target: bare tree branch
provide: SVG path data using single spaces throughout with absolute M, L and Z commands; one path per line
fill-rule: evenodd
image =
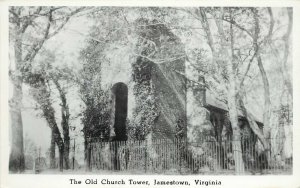
M 48 37 L 51 24 L 52 18 L 52 12 L 50 11 L 49 13 L 47 25 L 44 31 L 44 35 L 42 39 L 34 44 L 25 57 L 24 60 L 26 63 L 27 61 L 31 62 L 37 54 L 38 52 L 42 47 L 44 43 Z
M 221 20 L 223 20 L 232 24 L 241 30 L 245 32 L 251 37 L 253 38 L 253 36 L 251 32 L 250 32 L 242 26 L 237 23 L 233 20 L 228 20 L 224 18 Z
M 206 32 L 207 37 L 207 41 L 209 46 L 210 47 L 213 54 L 213 57 L 215 57 L 215 53 L 216 53 L 214 46 L 214 42 L 212 36 L 209 24 L 208 23 L 206 14 L 204 8 L 199 7 L 201 8 L 197 9 L 199 8 L 196 9 L 196 14 L 200 16 L 199 17 L 205 32 Z
M 247 76 L 250 69 L 252 63 L 257 54 L 257 50 L 256 50 L 251 58 L 248 63 L 247 66 L 246 70 L 243 75 L 240 82 L 240 87 L 239 85 L 240 91 L 243 87 L 243 86 L 245 79 Z
M 32 45 L 32 47 L 27 54 L 24 59 L 24 61 L 29 61 L 29 62 L 33 60 L 39 51 L 42 47 L 46 40 L 47 40 L 59 33 L 69 20 L 72 16 L 76 14 L 85 8 L 86 7 L 81 7 L 73 11 L 68 15 L 65 18 L 65 19 L 56 30 L 51 33 L 50 32 L 51 27 L 53 20 L 53 12 L 57 10 L 62 8 L 63 7 L 58 7 L 56 8 L 51 8 L 48 13 L 47 15 L 48 17 L 46 28 L 45 28 L 43 37 L 39 41 Z M 37 9 L 36 13 L 38 13 L 43 9 L 39 8 L 41 9 Z M 27 28 L 29 24 L 28 24 L 25 29 Z
M 74 15 L 85 9 L 85 7 L 80 7 L 82 8 L 79 8 L 73 11 L 67 16 L 66 15 L 65 19 L 57 29 L 53 32 L 48 35 L 47 39 L 48 39 L 54 36 L 59 32 L 62 30 L 62 29 L 73 15 Z
M 270 24 L 269 29 L 268 36 L 267 36 L 269 40 L 271 40 L 274 27 L 275 22 L 273 14 L 272 9 L 271 7 L 266 8 L 268 9 L 268 11 L 270 18 Z

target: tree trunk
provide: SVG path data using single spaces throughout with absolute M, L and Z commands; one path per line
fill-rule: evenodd
M 236 76 L 235 74 L 236 70 L 234 51 L 234 38 L 233 27 L 230 23 L 230 45 L 226 41 L 226 37 L 223 29 L 223 25 L 222 20 L 218 18 L 219 19 L 215 19 L 219 34 L 221 35 L 221 41 L 222 49 L 221 58 L 225 61 L 228 77 L 228 91 L 227 95 L 229 118 L 233 132 L 232 143 L 233 154 L 235 163 L 235 173 L 240 175 L 244 173 L 245 169 L 244 164 L 241 143 L 241 139 L 240 128 L 238 124 L 238 111 L 236 102 L 237 100 L 237 95 L 236 80 Z M 221 7 L 221 13 L 220 18 L 224 18 L 223 17 L 223 10 Z M 230 18 L 233 22 L 231 13 L 230 11 Z M 231 52 L 227 51 L 230 50 Z
M 64 147 L 64 143 L 57 125 L 55 119 L 54 110 L 52 106 L 48 106 L 47 108 L 43 108 L 43 112 L 49 125 L 52 130 L 53 134 L 53 136 L 57 145 L 59 149 L 59 167 L 60 171 L 63 171 L 63 167 Z
M 206 34 L 207 38 L 207 42 L 212 52 L 213 58 L 213 63 L 216 58 L 216 52 L 214 47 L 214 43 L 211 31 L 207 18 L 204 8 L 197 8 L 196 11 L 196 13 L 199 17 L 203 28 Z
M 270 125 L 271 107 L 270 92 L 270 88 L 268 78 L 264 68 L 260 54 L 260 51 L 258 43 L 258 39 L 260 31 L 260 29 L 257 8 L 252 8 L 253 14 L 255 27 L 254 30 L 253 45 L 256 52 L 257 50 L 257 57 L 256 55 L 257 63 L 259 68 L 263 83 L 264 91 L 264 104 L 263 123 L 264 124 L 263 131 L 264 137 L 267 141 L 268 147 L 266 144 L 264 148 L 267 157 L 267 161 L 270 161 L 271 155 L 270 147 L 271 148 L 270 144 L 271 142 L 267 140 L 270 140 Z
M 69 138 L 64 137 L 64 157 L 65 165 L 65 169 L 69 169 L 70 167 L 69 153 L 70 149 L 70 138 L 68 137 Z
M 270 92 L 270 88 L 268 79 L 264 68 L 262 62 L 261 58 L 259 55 L 257 56 L 258 66 L 262 77 L 264 89 L 264 101 L 265 101 L 264 105 L 264 109 L 263 120 L 264 126 L 263 130 L 266 139 L 270 139 L 270 123 L 271 107 Z
M 58 147 L 59 149 L 59 169 L 62 173 L 64 167 L 63 162 L 64 164 L 64 145 L 61 141 Z
M 59 169 L 62 173 L 63 170 L 63 166 L 64 152 L 64 143 L 62 138 L 61 137 L 60 132 L 56 124 L 56 122 L 50 121 L 48 121 L 49 124 L 49 122 L 51 123 L 53 128 L 52 130 L 54 135 L 55 143 L 57 144 L 59 151 Z
M 12 135 L 11 150 L 9 162 L 9 170 L 13 172 L 23 172 L 25 169 L 25 160 L 24 156 L 23 139 L 23 131 L 22 116 L 20 107 L 22 98 L 21 83 L 15 83 L 13 87 L 14 87 L 13 92 L 14 92 L 12 101 L 16 105 L 15 107 L 11 107 L 10 111 L 11 119 L 11 129 Z
M 63 130 L 64 142 L 64 156 L 65 166 L 64 164 L 65 169 L 69 169 L 70 167 L 69 155 L 70 149 L 70 145 L 69 126 L 69 118 L 70 114 L 69 113 L 69 109 L 67 103 L 66 94 L 64 90 L 56 78 L 52 78 L 52 79 L 58 90 L 60 95 L 61 103 L 61 112 L 62 120 L 61 125 Z
M 51 169 L 55 169 L 56 167 L 55 151 L 55 139 L 54 135 L 55 136 L 53 131 L 51 131 L 51 138 L 50 153 L 50 167 Z
M 13 95 L 10 104 L 11 128 L 12 135 L 11 146 L 11 151 L 9 161 L 9 170 L 13 172 L 23 172 L 25 169 L 25 164 L 23 140 L 23 132 L 22 115 L 21 111 L 22 105 L 22 78 L 20 68 L 21 70 L 22 58 L 22 47 L 21 34 L 17 31 L 19 31 L 19 27 L 15 28 L 17 32 L 14 46 L 15 60 L 15 70 L 14 74 L 11 78 L 13 83 Z
M 230 82 L 229 87 L 228 97 L 228 101 L 229 117 L 231 124 L 233 132 L 232 142 L 232 146 L 235 164 L 235 173 L 238 174 L 243 174 L 245 169 L 244 168 L 244 164 L 242 155 L 241 138 L 240 129 L 238 125 L 238 115 L 236 103 L 236 97 L 234 80 L 232 81 L 233 78 L 234 77 L 229 75 Z
M 270 144 L 270 140 L 266 139 L 264 133 L 263 135 L 263 130 L 259 128 L 258 124 L 257 124 L 253 115 L 249 112 L 247 110 L 245 106 L 243 101 L 239 95 L 238 98 L 239 96 L 238 100 L 241 108 L 242 114 L 243 112 L 244 117 L 246 117 L 248 121 L 250 127 L 254 133 L 258 138 L 261 142 L 264 148 L 264 149 L 269 150 Z
M 65 166 L 64 164 L 65 169 L 69 169 L 70 167 L 69 155 L 70 149 L 70 144 L 69 127 L 69 122 L 68 124 L 69 115 L 67 115 L 66 116 L 64 111 L 65 107 L 62 107 L 62 121 L 61 125 L 62 124 L 64 139 L 64 156 Z M 66 113 L 67 114 L 68 114 L 68 112 Z
M 290 95 L 293 99 L 293 86 L 291 81 L 291 77 L 290 77 L 287 63 L 289 54 L 290 42 L 290 36 L 292 31 L 293 23 L 293 9 L 291 8 L 287 8 L 288 17 L 289 19 L 287 32 L 286 33 L 283 37 L 285 49 L 284 50 L 284 55 L 281 67 L 285 85 L 288 89 Z

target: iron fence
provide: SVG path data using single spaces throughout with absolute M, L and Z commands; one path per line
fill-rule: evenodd
M 92 139 L 89 143 L 88 149 L 87 164 L 89 170 L 98 171 L 96 170 L 138 174 L 142 173 L 153 174 L 212 174 L 235 174 L 235 168 L 240 164 L 244 170 L 244 174 L 292 174 L 292 158 L 285 158 L 279 154 L 274 154 L 270 153 L 270 157 L 260 148 L 257 140 L 245 139 L 235 141 L 231 139 L 227 140 L 218 141 L 209 136 L 196 142 L 192 142 L 185 139 L 162 139 L 149 141 L 145 140 L 111 141 L 103 141 L 96 139 Z M 235 163 L 233 147 L 234 142 L 240 142 L 242 147 L 240 151 L 236 151 L 242 153 L 242 160 Z

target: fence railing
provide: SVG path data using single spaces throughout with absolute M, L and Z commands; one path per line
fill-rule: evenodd
M 185 139 L 176 139 L 172 140 L 168 139 L 153 140 L 149 141 L 145 140 L 111 141 L 92 140 L 89 144 L 88 165 L 89 170 L 97 171 L 95 170 L 134 173 L 152 173 L 175 174 L 234 174 L 237 164 L 243 165 L 246 174 L 292 174 L 292 158 L 285 159 L 278 154 L 276 155 L 271 153 L 271 157 L 267 157 L 266 153 L 261 150 L 256 142 L 250 139 L 243 139 L 239 141 L 226 140 L 220 141 L 213 139 L 206 138 L 196 142 L 190 142 Z M 233 147 L 234 142 L 241 142 L 242 151 L 236 151 L 242 153 L 242 161 L 235 162 Z

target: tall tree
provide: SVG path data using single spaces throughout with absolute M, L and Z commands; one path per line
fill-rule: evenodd
M 200 21 L 205 33 L 207 43 L 211 51 L 212 55 L 212 63 L 219 67 L 218 73 L 220 73 L 218 82 L 221 84 L 226 91 L 227 95 L 224 96 L 228 107 L 228 112 L 231 125 L 233 133 L 233 152 L 235 163 L 235 169 L 237 174 L 240 174 L 244 172 L 244 164 L 242 156 L 241 139 L 240 128 L 238 122 L 238 106 L 236 102 L 238 93 L 237 78 L 237 61 L 234 49 L 235 49 L 235 37 L 232 24 L 229 24 L 229 29 L 228 28 L 228 24 L 225 25 L 223 18 L 228 17 L 230 21 L 234 21 L 233 13 L 234 9 L 228 8 L 216 8 L 212 9 L 200 8 L 196 8 L 195 13 L 189 12 L 193 15 Z M 216 44 L 214 40 L 213 33 L 211 30 L 211 26 L 212 22 L 209 22 L 207 16 L 208 12 L 210 14 L 215 22 L 219 39 L 216 40 L 220 42 L 219 48 Z
M 260 134 L 256 134 L 259 136 L 260 140 L 264 140 L 263 145 L 268 158 L 268 161 L 270 161 L 270 125 L 271 111 L 271 107 L 270 88 L 269 79 L 266 72 L 261 55 L 261 47 L 259 43 L 259 35 L 261 34 L 260 29 L 259 17 L 258 10 L 257 8 L 251 8 L 252 14 L 253 12 L 254 28 L 254 32 L 252 36 L 253 40 L 253 44 L 256 55 L 257 64 L 259 69 L 263 84 L 264 94 L 264 105 L 263 122 L 264 126 L 263 129 L 263 133 L 264 137 L 262 138 Z M 272 25 L 270 25 L 270 30 L 272 29 Z M 250 119 L 249 123 L 253 122 Z M 246 117 L 250 118 L 249 116 Z
M 244 172 L 244 164 L 242 156 L 241 139 L 240 128 L 238 122 L 238 115 L 237 102 L 236 104 L 237 98 L 237 94 L 236 77 L 236 71 L 237 67 L 236 64 L 236 60 L 234 52 L 234 45 L 235 39 L 233 31 L 233 26 L 234 25 L 230 24 L 230 29 L 229 34 L 230 42 L 227 42 L 225 33 L 224 32 L 224 27 L 222 19 L 225 15 L 221 7 L 220 15 L 217 17 L 215 19 L 219 34 L 221 38 L 221 58 L 224 59 L 226 65 L 226 69 L 228 76 L 228 94 L 227 99 L 228 103 L 229 117 L 231 125 L 233 132 L 233 151 L 235 162 L 235 170 L 238 175 Z M 232 13 L 232 9 L 229 8 L 229 18 L 232 23 L 233 19 Z
M 14 54 L 12 55 L 14 58 L 14 68 L 10 70 L 10 76 L 13 86 L 13 93 L 10 102 L 11 129 L 12 133 L 12 141 L 9 166 L 9 170 L 13 172 L 23 172 L 25 167 L 24 164 L 23 137 L 22 108 L 22 84 L 28 75 L 31 68 L 31 64 L 46 41 L 57 34 L 62 29 L 72 16 L 84 9 L 84 7 L 79 8 L 65 7 L 9 7 L 10 37 L 12 45 L 13 43 Z
M 65 68 L 62 72 L 62 70 L 52 68 L 51 64 L 53 60 L 52 58 L 48 59 L 43 59 L 43 63 L 38 64 L 41 67 L 36 67 L 34 73 L 33 71 L 25 82 L 30 85 L 31 89 L 31 94 L 38 105 L 38 109 L 40 109 L 44 118 L 45 118 L 51 130 L 50 160 L 51 168 L 55 168 L 55 145 L 57 145 L 59 150 L 59 165 L 61 171 L 64 166 L 65 169 L 69 169 L 69 163 L 70 165 L 69 157 L 70 147 L 69 124 L 70 116 L 69 109 L 67 101 L 66 93 L 66 89 L 60 83 L 64 77 L 63 73 L 64 74 L 68 74 L 68 72 Z M 61 108 L 61 127 L 63 132 L 62 136 L 58 126 L 57 121 L 55 117 L 55 110 L 54 105 L 53 98 L 55 91 L 51 89 L 53 85 L 56 88 L 59 95 L 59 100 Z

